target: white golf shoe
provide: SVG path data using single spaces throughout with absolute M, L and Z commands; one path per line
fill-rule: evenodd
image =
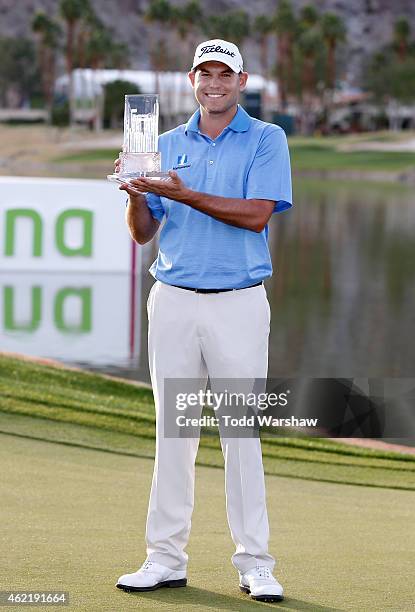
M 128 592 L 135 591 L 149 591 L 164 587 L 181 587 L 187 585 L 186 571 L 176 571 L 157 563 L 146 561 L 139 570 L 134 573 L 124 575 L 119 578 L 117 582 L 116 587 Z
M 240 589 L 250 595 L 252 599 L 256 600 L 272 602 L 273 601 L 283 601 L 283 588 L 281 585 L 272 574 L 270 569 L 266 566 L 261 566 L 257 565 L 256 567 L 243 574 L 239 573 L 240 582 L 239 583 Z

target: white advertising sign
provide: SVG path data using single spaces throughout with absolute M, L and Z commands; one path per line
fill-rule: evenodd
M 125 223 L 124 212 L 125 192 L 121 192 L 112 184 L 105 180 L 57 179 L 52 178 L 0 177 L 0 270 L 116 271 L 129 271 L 131 263 L 131 240 Z
M 125 222 L 124 209 L 125 195 L 105 180 L 84 180 L 8 177 L 0 177 L 0 350 L 98 365 L 124 365 L 137 359 L 139 351 L 141 287 L 140 262 L 141 251 L 130 238 Z

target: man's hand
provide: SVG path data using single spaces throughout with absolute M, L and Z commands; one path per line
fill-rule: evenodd
M 114 160 L 114 173 L 119 173 L 121 162 L 120 158 L 118 158 Z
M 137 189 L 132 187 L 129 183 L 124 183 L 120 185 L 119 189 L 127 192 L 129 196 L 133 197 L 144 197 L 142 192 L 141 192 Z M 114 162 L 114 173 L 118 174 L 120 170 L 121 161 L 118 157 Z
M 185 201 L 190 191 L 179 177 L 177 173 L 171 170 L 169 173 L 169 179 L 165 180 L 154 180 L 145 178 L 131 179 L 131 185 L 141 192 L 149 192 L 177 201 Z
M 167 180 L 154 180 L 143 178 L 133 179 L 127 184 L 120 185 L 120 189 L 127 191 L 137 204 L 141 199 L 145 202 L 143 193 L 149 192 L 186 204 L 199 211 L 209 215 L 225 223 L 256 232 L 261 232 L 269 221 L 274 208 L 274 202 L 269 200 L 255 199 L 230 198 L 201 193 L 188 188 L 179 177 L 177 173 L 171 170 Z M 118 158 L 115 162 L 115 172 L 119 171 L 120 161 Z M 154 223 L 152 233 L 145 236 L 155 235 Z M 141 240 L 133 238 L 143 244 Z
M 120 185 L 119 189 L 122 190 L 126 191 L 130 197 L 135 198 L 143 198 L 144 200 L 144 192 L 134 187 L 129 183 L 124 183 Z

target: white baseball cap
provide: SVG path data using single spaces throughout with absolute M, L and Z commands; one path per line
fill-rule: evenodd
M 192 70 L 202 63 L 209 61 L 217 61 L 225 64 L 231 68 L 236 73 L 243 71 L 243 60 L 238 48 L 235 44 L 221 39 L 213 39 L 201 43 L 197 46 L 193 63 Z

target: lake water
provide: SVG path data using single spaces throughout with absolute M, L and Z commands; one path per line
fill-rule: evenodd
M 303 179 L 296 181 L 294 187 L 295 206 L 290 211 L 274 216 L 270 225 L 269 240 L 275 275 L 265 283 L 272 314 L 269 360 L 269 377 L 413 378 L 415 370 L 415 345 L 414 341 L 415 307 L 415 203 L 410 188 L 389 184 L 337 183 Z M 92 348 L 78 353 L 69 329 L 60 345 L 64 361 L 90 369 L 148 382 L 146 299 L 153 280 L 147 271 L 156 255 L 156 241 L 142 248 L 140 265 L 135 280 L 135 318 L 117 319 L 116 300 L 124 292 L 131 294 L 131 280 L 115 274 L 100 275 L 96 281 L 101 297 L 102 313 L 114 304 L 112 315 L 106 318 L 104 337 Z M 19 329 L 14 338 L 13 350 L 45 357 L 59 357 L 59 345 L 51 347 L 47 336 L 37 335 L 35 345 L 29 333 Z M 53 283 L 53 275 L 38 275 L 36 285 Z M 85 275 L 79 275 L 78 284 L 85 283 Z M 93 322 L 100 314 L 99 310 L 91 314 Z M 73 352 L 66 350 L 73 342 Z M 122 337 L 123 348 L 117 347 Z
M 415 327 L 415 204 L 411 189 L 391 185 L 337 184 L 303 180 L 295 183 L 295 207 L 289 211 L 275 216 L 270 225 L 269 241 L 275 274 L 266 283 L 272 315 L 269 362 L 269 374 L 273 377 L 309 376 L 316 377 L 413 377 L 415 373 L 415 344 L 413 340 Z M 138 307 L 141 311 L 140 358 L 138 363 L 124 367 L 114 363 L 100 369 L 141 380 L 149 380 L 146 358 L 146 299 L 153 280 L 147 270 L 156 255 L 157 244 L 153 243 L 143 248 L 142 271 L 142 300 Z M 108 300 L 112 296 L 108 288 Z

